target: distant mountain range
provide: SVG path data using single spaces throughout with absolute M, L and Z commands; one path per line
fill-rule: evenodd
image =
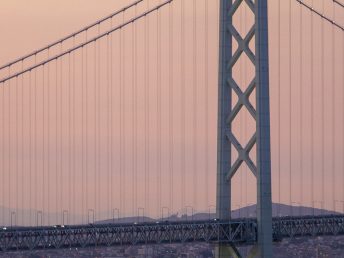
M 196 213 L 192 215 L 180 214 L 174 214 L 170 216 L 165 218 L 155 219 L 148 217 L 144 216 L 140 217 L 130 217 L 122 218 L 111 220 L 107 220 L 97 221 L 96 224 L 109 223 L 138 223 L 147 222 L 170 221 L 200 220 L 215 219 L 217 214 L 213 213 Z M 285 216 L 301 216 L 312 215 L 316 216 L 321 215 L 341 214 L 342 213 L 327 210 L 309 207 L 297 206 L 293 206 L 281 204 L 273 203 L 272 206 L 272 212 L 274 217 Z M 256 205 L 251 205 L 239 209 L 233 210 L 231 215 L 233 219 L 238 218 L 252 218 L 256 217 Z
M 68 221 L 82 221 L 82 217 L 78 214 L 73 216 L 65 214 L 64 223 L 62 220 L 62 214 L 50 213 L 45 213 L 42 217 L 42 212 L 23 210 L 18 210 L 15 214 L 12 210 L 0 206 L 0 223 L 6 226 L 13 225 L 23 226 L 30 225 L 41 225 L 47 223 L 47 217 L 51 218 L 50 224 L 55 223 L 59 224 L 63 223 L 68 224 Z M 169 221 L 202 220 L 215 219 L 216 215 L 213 209 L 213 213 L 206 212 L 194 213 L 193 215 L 180 213 L 174 214 L 164 218 L 155 219 L 145 216 L 141 216 L 127 217 L 116 219 L 102 220 L 93 222 L 97 224 L 106 223 L 139 223 L 146 222 Z M 292 206 L 273 203 L 272 207 L 273 217 L 285 216 L 321 215 L 339 214 L 341 213 L 332 211 L 308 207 L 298 206 Z M 232 211 L 232 218 L 256 217 L 256 205 L 252 205 L 238 209 Z M 1 222 L 1 216 L 5 216 L 6 220 Z M 12 222 L 10 213 L 11 214 L 12 212 Z

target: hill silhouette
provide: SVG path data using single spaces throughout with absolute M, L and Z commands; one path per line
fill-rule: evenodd
M 215 219 L 216 215 L 213 211 L 212 213 L 202 212 L 196 212 L 192 215 L 183 213 L 178 213 L 167 217 L 156 219 L 145 216 L 136 217 L 138 216 L 106 220 L 97 221 L 96 224 L 117 223 L 143 223 L 152 222 L 150 223 L 165 221 L 177 222 L 178 221 L 187 221 L 208 220 Z M 286 216 L 308 216 L 312 215 L 316 216 L 325 215 L 337 215 L 342 213 L 328 210 L 309 207 L 299 206 L 293 206 L 282 204 L 272 203 L 272 209 L 273 217 Z M 233 210 L 231 216 L 233 219 L 240 218 L 252 218 L 256 217 L 256 205 L 251 205 L 239 209 Z

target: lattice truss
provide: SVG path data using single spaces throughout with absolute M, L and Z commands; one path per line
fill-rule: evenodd
M 256 88 L 256 77 L 255 75 L 247 85 L 241 85 L 241 87 L 233 75 L 233 70 L 238 64 L 239 59 L 246 55 L 249 60 L 251 65 L 255 68 L 255 55 L 250 48 L 250 43 L 253 39 L 255 35 L 255 21 L 251 26 L 246 35 L 241 35 L 233 22 L 229 25 L 228 32 L 234 37 L 232 37 L 237 43 L 237 48 L 228 64 L 227 69 L 231 71 L 231 75 L 227 82 L 228 85 L 231 89 L 231 93 L 236 95 L 238 100 L 232 109 L 226 121 L 230 128 L 232 128 L 234 122 L 239 119 L 239 113 L 245 108 L 256 123 L 257 117 L 255 106 L 250 102 L 250 97 Z M 257 177 L 257 167 L 250 157 L 250 152 L 256 144 L 257 137 L 256 136 L 256 127 L 253 134 L 249 139 L 247 143 L 236 137 L 231 129 L 228 131 L 227 138 L 238 153 L 237 159 L 235 161 L 232 165 L 227 175 L 227 180 L 231 180 L 241 166 L 244 161 L 252 173 Z M 251 0 L 237 0 L 233 2 L 229 14 L 232 20 L 234 15 L 238 13 L 238 9 L 243 7 L 245 3 L 255 18 L 255 3 Z
M 251 244 L 256 241 L 256 223 L 252 220 L 249 221 L 241 220 L 230 222 L 226 222 L 207 220 L 208 221 L 188 222 L 147 223 L 141 224 L 103 224 L 88 226 L 67 226 L 63 228 L 47 228 L 43 227 L 37 228 L 22 228 L 10 229 L 0 232 L 0 251 L 23 250 L 28 250 L 52 248 L 56 249 L 61 248 L 103 246 L 125 246 L 149 244 L 178 243 L 183 243 L 194 242 Z
M 238 219 L 240 220 L 226 221 L 211 220 L 190 222 L 177 222 L 132 224 L 98 224 L 87 226 L 67 226 L 64 228 L 41 227 L 35 228 L 14 228 L 0 231 L 0 251 L 23 250 L 28 250 L 54 248 L 90 247 L 97 246 L 127 246 L 149 244 L 175 243 L 176 244 L 192 242 L 223 243 L 228 244 L 247 245 L 251 245 L 257 242 L 257 221 L 254 219 Z M 285 238 L 327 236 L 344 235 L 344 217 L 341 215 L 329 215 L 327 216 L 320 216 L 286 217 L 275 218 L 272 225 L 274 241 L 279 241 Z

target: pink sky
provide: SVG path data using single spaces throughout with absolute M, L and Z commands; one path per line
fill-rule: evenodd
M 324 95 L 322 99 L 321 52 L 321 20 L 314 15 L 313 40 L 310 33 L 311 16 L 308 10 L 302 9 L 302 48 L 300 48 L 300 6 L 293 0 L 291 15 L 288 1 L 281 1 L 281 20 L 278 19 L 278 1 L 270 0 L 269 4 L 270 30 L 270 72 L 273 202 L 300 203 L 307 206 L 318 205 L 323 197 L 320 190 L 316 190 L 312 202 L 310 181 L 312 177 L 311 168 L 311 128 L 314 127 L 314 189 L 321 189 L 322 175 L 322 165 L 325 169 L 324 206 L 329 209 L 340 208 L 333 200 L 344 200 L 344 193 L 342 189 L 343 173 L 343 126 L 341 114 L 343 107 L 343 32 L 334 29 L 334 44 L 332 40 L 332 29 L 330 24 L 324 23 Z M 49 122 L 52 129 L 50 133 L 49 154 L 52 177 L 52 189 L 47 186 L 38 192 L 39 196 L 51 189 L 51 196 L 42 203 L 40 198 L 33 209 L 40 210 L 49 208 L 51 213 L 67 209 L 78 215 L 88 209 L 97 209 L 97 219 L 106 218 L 111 210 L 124 206 L 123 214 L 136 214 L 137 208 L 145 206 L 145 196 L 143 172 L 144 162 L 144 104 L 143 77 L 144 69 L 143 56 L 144 50 L 141 44 L 138 48 L 139 57 L 138 64 L 139 97 L 137 101 L 138 115 L 138 171 L 137 192 L 133 191 L 132 175 L 127 175 L 124 193 L 120 193 L 120 173 L 117 169 L 111 182 L 113 203 L 105 197 L 111 192 L 107 170 L 107 155 L 106 116 L 100 116 L 101 122 L 98 130 L 92 123 L 97 113 L 89 113 L 89 142 L 91 150 L 98 142 L 100 150 L 99 185 L 93 185 L 96 173 L 91 169 L 87 193 L 83 194 L 84 183 L 74 185 L 68 181 L 68 173 L 64 171 L 62 177 L 68 184 L 55 184 L 54 178 L 59 176 L 54 165 L 59 164 L 55 151 L 61 151 L 66 162 L 69 156 L 68 147 L 59 145 L 59 134 L 68 139 L 68 122 L 70 111 L 66 98 L 62 103 L 62 119 L 57 112 L 55 100 L 51 98 Z M 185 16 L 186 26 L 186 49 L 185 54 L 186 80 L 186 173 L 185 205 L 193 206 L 197 210 L 205 211 L 215 203 L 217 79 L 217 38 L 218 2 L 209 0 L 209 78 L 208 86 L 209 138 L 208 153 L 205 141 L 205 105 L 204 60 L 204 1 L 197 0 L 197 55 L 196 64 L 197 82 L 193 78 L 193 0 L 186 2 Z M 132 1 L 122 0 L 84 1 L 2 0 L 0 6 L 0 26 L 1 38 L 0 65 L 5 63 L 77 30 L 86 25 L 126 5 Z M 174 213 L 183 209 L 180 185 L 182 181 L 180 166 L 181 135 L 180 126 L 181 81 L 180 32 L 180 0 L 174 0 L 174 8 L 174 98 L 174 188 L 170 189 L 168 166 L 169 143 L 168 118 L 168 85 L 164 83 L 162 90 L 162 190 L 157 183 L 158 171 L 156 165 L 157 117 L 156 110 L 156 70 L 156 14 L 151 14 L 151 43 L 150 47 L 151 57 L 150 128 L 151 167 L 149 196 L 150 204 L 145 213 L 152 216 L 159 216 L 159 206 L 170 206 L 170 193 L 173 193 Z M 12 191 L 5 184 L 6 194 L 0 198 L 2 205 L 17 210 L 29 208 L 29 204 L 34 198 L 35 190 L 26 186 L 16 194 L 14 181 L 23 186 L 29 179 L 26 169 L 19 169 L 12 179 Z M 233 209 L 255 202 L 255 179 L 244 167 L 233 179 Z M 126 149 L 126 171 L 131 171 L 132 140 L 131 135 L 131 119 L 133 112 L 131 105 L 132 92 L 129 88 L 125 96 L 127 117 L 124 128 L 127 132 Z M 234 133 L 246 142 L 252 132 L 252 120 L 246 111 L 235 125 Z M 246 56 L 233 71 L 236 81 L 248 84 L 253 70 Z M 168 82 L 168 36 L 165 30 L 162 34 L 162 82 Z M 126 54 L 127 60 L 125 78 L 127 88 L 132 84 L 131 67 L 131 29 L 127 28 Z M 7 172 L 9 164 L 15 167 L 15 160 L 8 162 L 8 134 L 17 127 L 12 120 L 12 125 L 4 130 L 3 139 L 6 164 L 4 168 Z M 29 132 L 25 129 L 23 138 L 19 135 L 19 146 L 24 146 L 24 154 L 18 158 L 26 168 L 30 161 L 23 157 L 30 154 L 28 144 Z M 197 97 L 196 138 L 193 138 L 193 118 L 195 114 L 192 107 L 193 85 L 198 85 Z M 68 199 L 68 191 L 60 198 L 57 193 L 61 187 L 75 187 L 78 197 Z M 99 114 L 107 113 L 106 86 L 101 90 Z M 314 122 L 311 126 L 310 92 L 312 79 L 314 88 Z M 76 118 L 76 144 L 81 148 L 81 120 Z M 344 12 L 336 7 L 335 11 L 337 23 L 344 24 Z M 250 12 L 246 10 L 247 21 L 237 25 L 243 30 L 249 30 Z M 88 103 L 91 111 L 96 105 L 92 98 L 96 92 L 91 86 Z M 95 167 L 94 151 L 86 154 L 90 167 Z M 101 60 L 106 63 L 106 40 L 102 40 Z M 162 10 L 162 26 L 167 26 L 168 8 Z M 19 119 L 23 115 L 24 121 L 18 125 L 20 131 L 30 119 L 23 113 L 19 113 Z M 29 182 L 41 184 L 41 170 Z M 12 133 L 11 151 L 16 154 L 15 133 Z M 54 78 L 51 78 L 52 96 L 62 96 L 54 88 Z M 332 17 L 332 6 L 329 2 L 326 6 L 325 14 Z M 90 199 L 83 209 L 80 204 L 82 195 Z M 91 64 L 88 69 L 89 81 L 95 80 Z M 204 166 L 206 152 L 209 164 L 208 179 Z M 311 74 L 311 42 L 313 42 L 313 78 Z M 138 35 L 143 39 L 143 22 L 138 25 Z M 24 91 L 24 107 L 29 107 L 27 96 L 28 92 Z M 77 111 L 81 114 L 81 97 L 75 100 L 78 106 Z M 119 152 L 120 134 L 113 144 Z M 93 44 L 88 47 L 89 58 L 93 58 Z M 106 75 L 102 70 L 100 82 L 105 85 Z M 321 0 L 316 0 L 315 7 L 321 11 Z M 56 64 L 51 64 L 51 76 L 54 77 Z M 11 112 L 15 111 L 14 98 L 12 93 Z M 236 22 L 245 15 L 244 11 L 235 18 Z M 192 161 L 196 147 L 196 168 Z M 4 172 L 3 178 L 8 182 L 9 174 Z M 56 127 L 63 121 L 62 132 Z M 97 132 L 103 132 L 102 137 L 97 140 Z M 290 170 L 293 186 L 289 186 Z M 321 106 L 322 102 L 325 108 L 323 118 Z M 81 168 L 81 162 L 76 162 L 79 172 Z M 68 164 L 64 163 L 61 168 L 67 170 Z M 118 108 L 115 112 L 118 120 L 120 116 Z M 119 153 L 114 159 L 114 163 L 118 163 Z M 289 33 L 289 22 L 290 16 L 292 28 Z M 299 104 L 302 89 L 302 108 Z M 302 62 L 303 76 L 299 76 Z M 159 0 L 150 0 L 152 6 Z M 337 52 L 331 51 L 333 43 Z M 19 180 L 13 179 L 23 173 Z M 118 57 L 115 66 L 119 69 Z M 44 117 L 41 109 L 38 116 Z M 120 49 L 118 43 L 113 50 Z M 38 132 L 43 133 L 43 129 L 39 127 Z M 293 113 L 290 120 L 289 109 Z M 114 81 L 119 78 L 116 72 Z M 64 84 L 69 83 L 65 76 Z M 320 140 L 323 133 L 325 141 Z M 338 112 L 333 114 L 332 107 Z M 67 69 L 63 69 L 63 73 L 67 74 Z M 303 126 L 300 132 L 300 120 Z M 66 66 L 69 60 L 64 59 Z M 64 85 L 65 92 L 69 89 Z M 113 101 L 119 101 L 118 96 Z M 280 120 L 280 132 L 278 126 Z

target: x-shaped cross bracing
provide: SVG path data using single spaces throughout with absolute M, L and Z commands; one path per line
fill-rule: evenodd
M 232 76 L 226 80 L 228 85 L 233 90 L 239 99 L 236 104 L 232 109 L 226 121 L 231 127 L 232 124 L 237 117 L 240 110 L 245 107 L 256 122 L 257 119 L 256 111 L 249 99 L 256 86 L 256 77 L 254 77 L 244 92 L 240 88 Z M 231 131 L 225 135 L 238 152 L 238 156 L 236 160 L 232 165 L 226 177 L 228 181 L 233 177 L 242 164 L 244 161 L 252 173 L 257 177 L 257 167 L 251 159 L 249 155 L 250 152 L 257 142 L 256 133 L 254 133 L 245 147 L 243 147 L 233 133 Z M 255 35 L 255 25 L 254 23 L 244 38 L 241 37 L 241 36 L 232 23 L 227 29 L 230 34 L 234 37 L 238 44 L 238 48 L 232 56 L 227 65 L 227 69 L 232 70 L 241 56 L 245 53 L 255 68 L 255 55 L 249 47 L 250 42 Z M 235 13 L 242 3 L 244 1 L 251 10 L 254 15 L 255 13 L 253 0 L 237 0 L 232 5 L 229 14 L 232 18 Z

